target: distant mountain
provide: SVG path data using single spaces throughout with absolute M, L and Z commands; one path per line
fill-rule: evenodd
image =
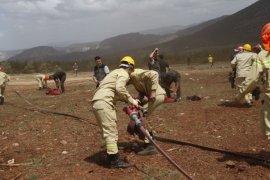
M 59 51 L 51 47 L 47 46 L 38 46 L 40 47 L 36 47 L 29 49 L 25 50 L 22 52 L 8 59 L 9 60 L 42 60 L 46 60 L 51 58 L 49 57 L 52 57 L 59 56 L 64 54 L 64 52 Z
M 160 35 L 173 34 L 180 30 L 187 28 L 187 26 L 177 25 L 173 25 L 175 26 L 171 26 L 156 28 L 150 29 L 138 32 L 142 34 L 147 34 Z
M 23 51 L 21 50 L 13 50 L 9 51 L 0 51 L 0 61 L 2 61 L 7 60 L 7 59 L 20 53 L 21 52 Z
M 159 42 L 161 40 L 161 36 L 155 35 L 144 34 L 136 33 L 130 33 L 122 35 L 121 35 L 110 38 L 107 39 L 101 42 L 99 46 L 99 50 L 114 50 L 112 51 L 119 50 L 124 50 L 133 49 L 141 47 L 145 47 Z
M 189 31 L 196 31 L 192 33 L 185 36 L 180 36 L 176 39 L 165 43 L 161 46 L 168 47 L 172 49 L 179 49 L 183 50 L 185 49 L 207 47 L 221 46 L 232 45 L 236 46 L 240 44 L 247 43 L 255 44 L 260 42 L 260 32 L 263 25 L 270 21 L 270 0 L 260 0 L 255 3 L 244 9 L 234 14 L 229 16 L 223 17 L 216 22 L 210 24 L 202 28 L 197 31 L 195 27 L 189 28 Z M 183 33 L 181 31 L 177 33 L 179 34 Z
M 219 17 L 218 18 L 212 19 L 208 21 L 203 22 L 192 26 L 190 26 L 184 29 L 179 30 L 176 32 L 174 33 L 179 37 L 181 37 L 189 35 L 197 32 L 205 28 L 222 20 L 226 18 L 227 17 L 229 16 L 227 15 Z

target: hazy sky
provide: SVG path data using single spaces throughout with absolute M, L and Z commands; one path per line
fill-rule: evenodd
M 28 48 L 41 45 L 46 45 L 56 42 L 84 42 L 99 41 L 116 35 L 150 29 L 160 27 L 174 25 L 187 25 L 211 19 L 227 14 L 232 14 L 248 6 L 257 0 L 0 0 L 0 50 L 6 50 L 24 48 Z

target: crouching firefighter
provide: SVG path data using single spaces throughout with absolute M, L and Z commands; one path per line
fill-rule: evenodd
M 101 130 L 103 142 L 105 142 L 108 160 L 109 168 L 126 168 L 131 166 L 130 164 L 124 161 L 119 158 L 118 147 L 117 143 L 118 139 L 117 121 L 115 104 L 117 100 L 120 100 L 128 103 L 138 108 L 138 101 L 133 98 L 129 93 L 126 88 L 126 86 L 130 78 L 130 74 L 134 71 L 135 62 L 133 58 L 129 56 L 125 56 L 127 57 L 122 58 L 120 62 L 120 68 L 114 70 L 110 73 L 102 80 L 93 97 L 92 102 L 92 107 L 93 111 L 98 123 Z
M 129 83 L 132 84 L 139 93 L 138 97 L 141 103 L 142 103 L 143 109 L 147 109 L 147 116 L 148 116 L 158 107 L 164 102 L 165 96 L 165 92 L 159 84 L 159 76 L 157 72 L 152 70 L 149 70 L 135 69 L 133 73 L 131 73 Z M 153 145 L 151 144 L 150 144 L 149 140 L 139 133 L 139 137 L 144 140 L 145 145 L 143 146 L 146 148 L 136 154 L 140 155 L 147 155 L 156 154 L 157 152 Z M 128 133 L 133 134 L 137 132 L 136 129 L 135 122 L 131 120 L 128 126 Z M 144 125 L 143 121 L 141 125 Z M 147 133 L 150 133 L 147 131 L 146 129 Z

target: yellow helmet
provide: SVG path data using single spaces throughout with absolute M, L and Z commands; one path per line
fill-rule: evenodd
M 250 44 L 244 44 L 243 47 L 243 49 L 247 51 L 251 51 L 252 49 Z
M 126 56 L 122 58 L 120 62 L 121 62 L 121 65 L 120 66 L 124 64 L 128 65 L 132 65 L 134 67 L 135 66 L 135 62 L 133 58 L 129 56 Z

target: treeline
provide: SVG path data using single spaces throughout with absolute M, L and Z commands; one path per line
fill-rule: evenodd
M 0 63 L 3 67 L 4 66 L 6 72 L 10 74 L 17 73 L 15 74 L 24 73 L 46 73 L 60 71 L 71 71 L 73 70 L 73 66 L 75 62 L 67 61 L 69 62 L 61 61 L 4 61 L 0 62 Z M 79 67 L 80 72 L 81 71 L 92 71 L 92 70 L 94 66 L 93 62 L 89 63 L 91 62 L 83 60 L 81 61 L 76 61 Z
M 161 52 L 164 56 L 164 60 L 171 64 L 186 64 L 189 57 L 191 64 L 200 64 L 207 63 L 207 59 L 209 54 L 210 54 L 214 57 L 215 61 L 229 61 L 231 55 L 233 51 L 233 46 L 223 46 L 221 47 L 213 47 L 215 48 L 204 47 L 194 50 L 191 49 L 184 52 L 181 51 L 181 49 L 175 51 L 171 51 L 164 48 L 160 48 Z M 10 74 L 17 73 L 47 73 L 59 71 L 72 71 L 75 61 L 68 60 L 52 60 L 42 61 L 28 60 L 26 61 L 4 61 L 0 62 L 1 65 L 4 66 L 6 72 Z M 108 65 L 111 70 L 117 68 L 120 62 L 120 59 L 128 54 L 134 58 L 136 62 L 136 67 L 143 68 L 147 68 L 148 59 L 149 51 L 146 51 L 138 53 L 135 51 L 127 51 L 122 53 L 112 54 L 104 54 L 104 56 L 101 56 L 104 64 Z M 95 62 L 93 58 L 89 59 L 76 60 L 79 67 L 79 71 L 83 72 L 87 72 L 93 71 L 94 65 L 95 67 Z

